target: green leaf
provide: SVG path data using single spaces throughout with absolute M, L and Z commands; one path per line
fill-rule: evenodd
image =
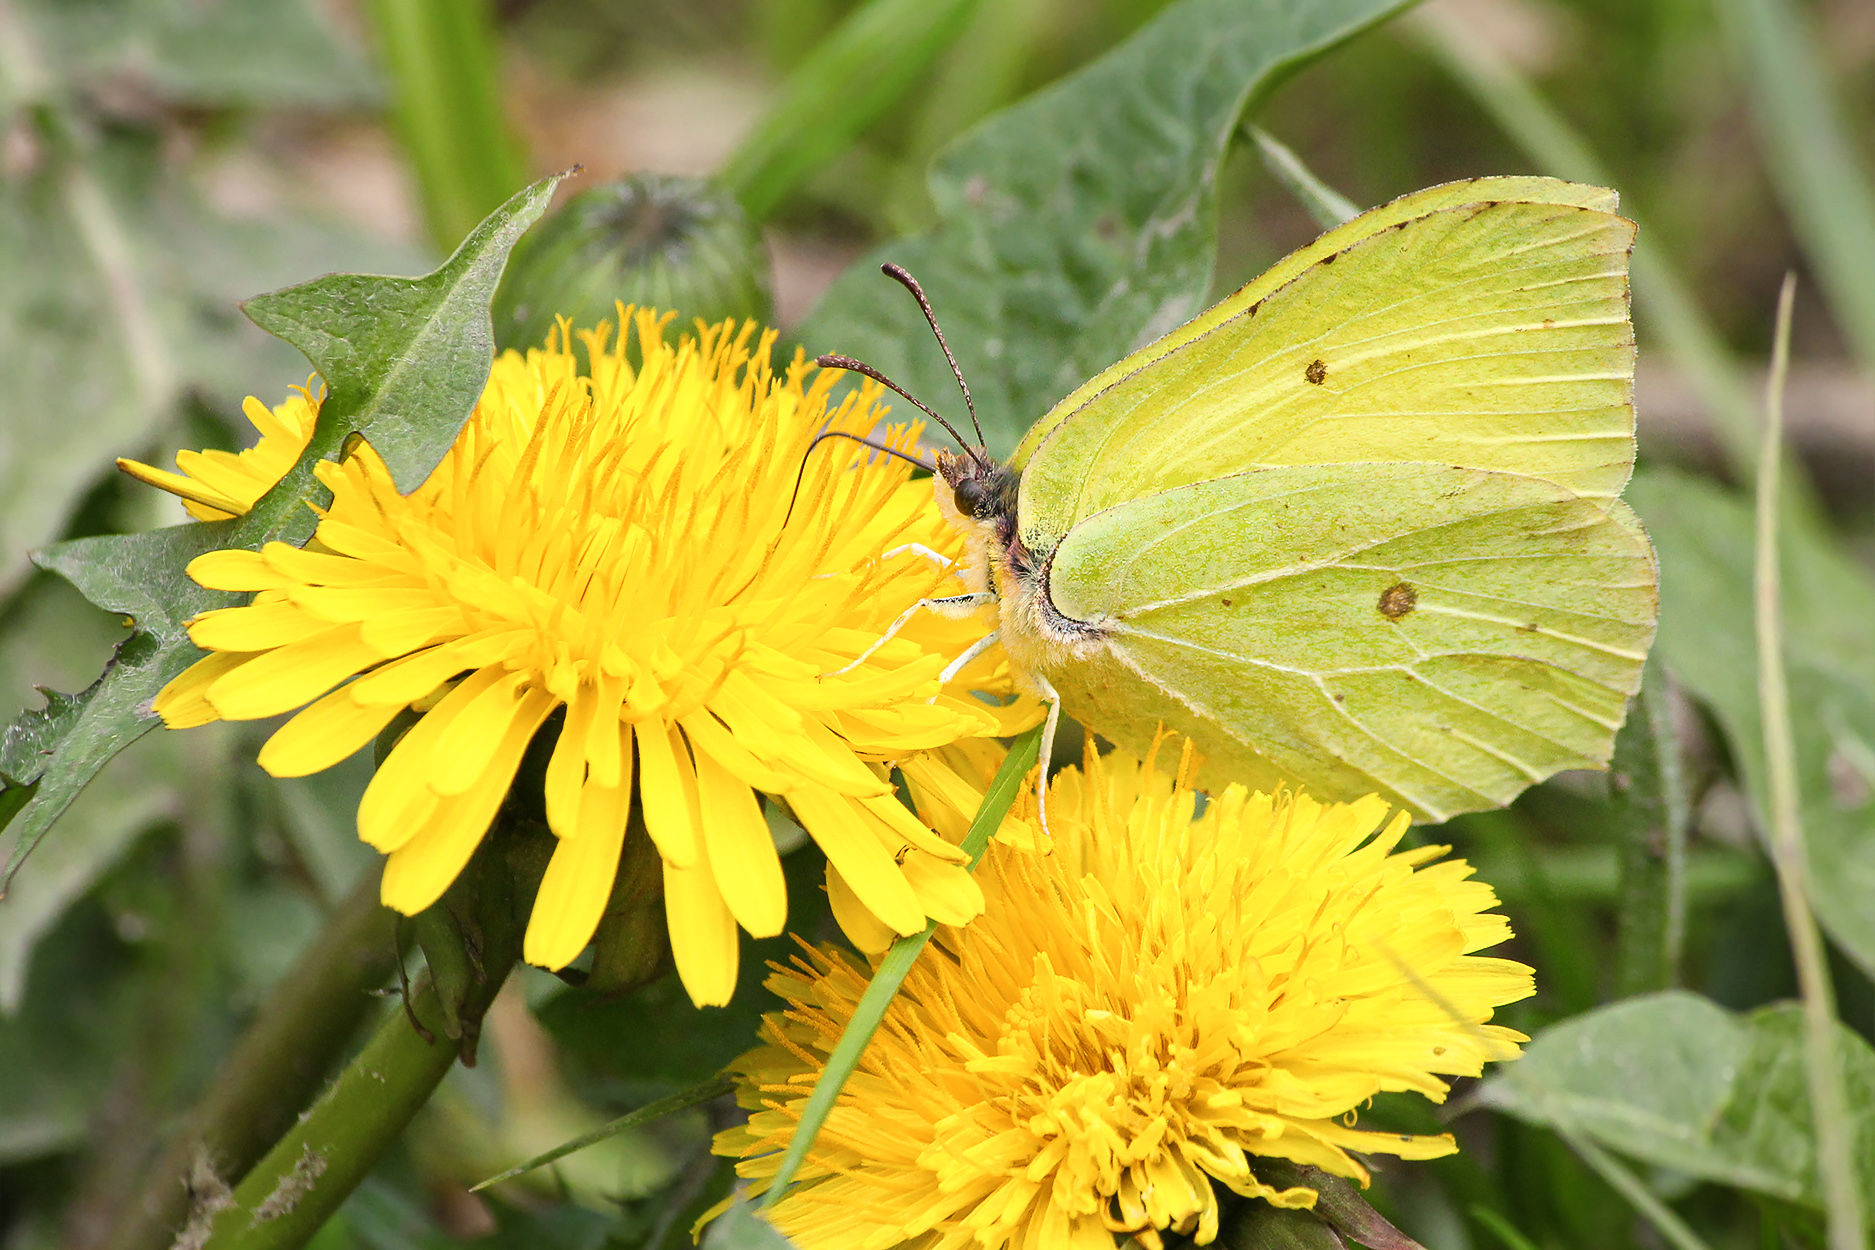
M 201 611 L 235 602 L 238 596 L 201 589 L 184 572 L 189 561 L 206 551 L 234 547 L 257 549 L 268 541 L 304 542 L 314 528 L 315 462 L 336 455 L 353 431 L 366 435 L 406 491 L 421 482 L 451 445 L 485 384 L 493 354 L 488 306 L 513 242 L 540 216 L 561 176 L 542 180 L 516 196 L 482 223 L 439 270 L 421 279 L 336 274 L 249 301 L 247 308 L 256 323 L 301 348 L 318 368 L 329 388 L 314 437 L 295 467 L 244 517 L 128 535 L 76 540 L 35 553 L 36 562 L 68 579 L 96 606 L 131 616 L 136 626 L 46 759 L 37 790 L 14 818 L 15 842 L 2 885 L 106 761 L 157 724 L 148 704 L 159 690 L 199 656 L 183 625 Z
M 118 202 L 86 163 L 72 156 L 32 186 L 0 185 L 0 349 L 0 375 L 8 379 L 0 404 L 0 592 L 29 572 L 28 550 L 59 535 L 79 497 L 105 469 L 113 452 L 128 452 L 143 444 L 155 422 L 167 413 L 177 387 L 167 339 L 154 314 Z
M 67 834 L 22 870 L 17 890 L 0 907 L 0 1016 L 19 1011 L 33 949 L 65 913 L 153 822 L 175 813 L 181 767 L 171 750 L 140 751 L 119 760 L 102 785 L 83 795 L 73 807 Z M 80 684 L 100 653 L 126 635 L 115 619 L 85 604 L 73 587 L 42 573 L 16 599 L 0 637 L 0 715 L 18 709 L 21 714 L 0 743 L 0 777 L 22 804 L 30 795 L 53 750 L 84 709 L 85 697 L 61 695 L 45 686 Z M 21 707 L 41 703 L 42 692 L 49 707 Z
M 1523 1058 L 1481 1087 L 1483 1103 L 1529 1122 L 1584 1136 L 1612 1150 L 1653 1165 L 1816 1208 L 1821 1206 L 1803 1058 L 1801 1009 L 1786 1004 L 1738 1016 L 1695 994 L 1672 991 L 1617 1003 L 1545 1030 L 1527 1047 Z M 1838 1052 L 1844 1059 L 1850 1104 L 1858 1110 L 1860 1135 L 1857 1166 L 1864 1192 L 1875 1192 L 1875 1050 L 1845 1026 L 1838 1032 Z
M 702 1250 L 791 1250 L 794 1244 L 758 1213 L 752 1203 L 736 1202 L 709 1225 L 701 1241 Z
M 515 194 L 477 226 L 439 269 L 421 279 L 338 273 L 249 300 L 242 307 L 254 324 L 301 349 L 318 371 L 328 391 L 312 449 L 251 516 L 296 506 L 310 487 L 314 448 L 321 457 L 335 453 L 351 432 L 364 436 L 385 462 L 400 490 L 407 494 L 421 484 L 446 454 L 486 383 L 495 349 L 489 307 L 511 250 L 524 231 L 541 217 L 564 174 L 548 177 Z
M 1785 525 L 1783 531 L 1786 655 L 1813 906 L 1824 929 L 1866 972 L 1875 970 L 1875 785 L 1860 770 L 1875 736 L 1875 578 L 1828 539 L 1805 526 Z M 1679 681 L 1715 712 L 1762 822 L 1769 790 L 1758 705 L 1752 598 L 1753 516 L 1750 503 L 1705 480 L 1656 471 L 1637 475 L 1627 494 L 1644 519 L 1661 560 L 1661 622 L 1657 647 Z
M 826 37 L 791 75 L 774 105 L 765 113 L 719 174 L 720 185 L 739 200 L 750 218 L 761 222 L 788 193 L 816 169 L 840 153 L 902 95 L 957 37 L 977 6 L 979 0 L 867 0 Z
M 928 182 L 940 223 L 931 233 L 886 244 L 843 274 L 798 334 L 813 352 L 844 352 L 876 367 L 930 403 L 955 392 L 948 369 L 910 297 L 876 271 L 888 259 L 912 271 L 928 292 L 972 388 L 991 448 L 1006 453 L 1026 427 L 1087 376 L 1199 312 L 1211 281 L 1215 252 L 1217 173 L 1242 114 L 1298 66 L 1402 7 L 1400 0 L 1181 0 L 1103 58 L 982 123 L 939 154 Z
M 194 556 L 226 545 L 233 522 L 178 527 L 141 534 L 76 540 L 35 553 L 36 561 L 67 578 L 95 605 L 132 616 L 137 628 L 118 648 L 100 679 L 75 699 L 82 706 L 62 708 L 63 737 L 37 745 L 44 764 L 30 799 L 18 809 L 9 828 L 15 838 L 0 883 L 2 897 L 28 854 L 108 761 L 158 723 L 148 706 L 155 693 L 200 656 L 183 631 L 182 622 L 200 611 L 233 603 L 238 596 L 203 590 L 181 572 Z
M 353 106 L 375 102 L 379 91 L 368 68 L 311 0 L 13 0 L 15 19 L 42 50 L 41 72 L 65 90 L 99 87 L 128 79 L 163 100 L 198 106 Z
M 113 455 L 145 455 L 186 390 L 233 415 L 246 394 L 275 395 L 307 376 L 298 354 L 240 319 L 235 300 L 259 285 L 310 272 L 405 263 L 408 253 L 289 213 L 263 223 L 228 220 L 209 208 L 148 137 L 118 129 L 93 142 L 78 124 L 58 124 L 40 149 L 36 171 L 19 181 L 0 180 L 0 376 L 9 380 L 0 397 L 0 594 L 30 572 L 29 550 L 59 537 L 80 500 L 109 469 Z

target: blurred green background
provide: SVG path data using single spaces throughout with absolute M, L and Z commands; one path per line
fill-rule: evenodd
M 877 243 L 933 224 L 924 167 L 954 135 L 1116 45 L 1163 7 L 1147 0 L 874 0 L 603 0 L 0 0 L 0 700 L 9 714 L 89 683 L 122 630 L 25 557 L 53 539 L 176 523 L 181 509 L 113 473 L 117 454 L 164 464 L 176 448 L 243 444 L 242 396 L 277 402 L 307 366 L 239 317 L 236 300 L 327 271 L 422 272 L 527 179 L 581 163 L 562 197 L 626 173 L 718 174 L 767 245 L 774 316 L 791 331 L 844 268 Z M 1866 171 L 1875 161 L 1875 5 L 1865 0 L 1437 0 L 1338 49 L 1283 84 L 1253 120 L 1360 207 L 1455 177 L 1600 168 L 1645 226 L 1637 257 L 1669 280 L 1639 295 L 1642 459 L 1740 485 L 1779 281 L 1800 275 L 1787 418 L 1830 544 L 1864 575 L 1875 554 L 1875 216 Z M 222 726 L 154 737 L 115 761 L 23 871 L 0 909 L 0 1248 L 103 1245 L 147 1158 L 301 945 L 374 860 L 350 830 L 362 765 L 292 784 L 270 781 L 251 762 L 265 727 Z M 704 1154 L 701 1113 L 616 1143 L 583 1174 L 482 1199 L 464 1185 L 708 1071 L 744 1046 L 762 995 L 749 984 L 730 1012 L 697 1015 L 667 983 L 614 1005 L 577 1001 L 546 976 L 529 976 L 491 1016 L 491 1062 L 453 1076 L 409 1142 L 321 1237 L 325 1245 L 676 1246 L 688 1233 L 678 1213 L 726 1183 Z M 1611 999 L 1622 853 L 1599 778 L 1543 785 L 1511 811 L 1446 831 L 1502 892 L 1543 991 L 1506 1018 L 1528 1032 Z M 1377 1200 L 1431 1246 L 1590 1247 L 1662 1244 L 1630 1206 L 1551 1133 L 1480 1111 L 1460 1121 L 1464 1158 L 1381 1178 Z M 1736 762 L 1709 714 L 1679 700 L 1694 805 L 1685 983 L 1738 1010 L 1790 996 L 1794 984 L 1777 899 Z M 1229 290 L 1320 229 L 1244 140 L 1222 167 L 1216 292 Z M 1649 1178 L 1715 1246 L 1773 1246 L 1809 1227 L 1742 1193 L 1663 1172 Z M 1847 958 L 1837 979 L 1846 1021 L 1875 1032 L 1875 992 Z M 796 917 L 816 916 L 815 865 L 791 858 Z M 1845 810 L 1867 811 L 1867 781 L 1852 759 L 1841 774 Z M 1808 60 L 1779 60 L 1781 30 Z

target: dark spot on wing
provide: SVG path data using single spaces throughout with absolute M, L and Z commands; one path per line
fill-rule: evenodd
M 1324 266 L 1332 264 L 1338 257 L 1339 253 L 1331 253 L 1322 259 L 1319 263 Z
M 1222 606 L 1227 608 L 1232 606 L 1233 601 L 1228 598 L 1221 598 L 1220 602 Z
M 1519 627 L 1524 632 L 1529 632 L 1533 633 L 1539 631 L 1539 625 L 1535 622 L 1530 622 Z
M 1327 375 L 1326 363 L 1318 358 L 1312 361 L 1305 369 L 1305 378 L 1307 382 L 1318 385 L 1323 384 Z
M 1554 318 L 1544 318 L 1542 322 L 1542 327 L 1546 330 L 1553 329 L 1555 325 Z
M 1335 702 L 1340 703 L 1346 703 L 1346 695 L 1342 693 L 1336 693 L 1333 697 Z
M 1253 317 L 1257 314 L 1263 301 L 1259 300 L 1248 307 L 1247 312 L 1248 316 Z
M 1413 585 L 1405 581 L 1401 581 L 1384 590 L 1378 600 L 1377 609 L 1390 620 L 1397 621 L 1414 611 L 1417 600 L 1417 591 Z

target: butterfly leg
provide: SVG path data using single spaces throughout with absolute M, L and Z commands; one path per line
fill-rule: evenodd
M 881 559 L 890 559 L 904 553 L 915 554 L 941 569 L 948 570 L 956 565 L 956 561 L 923 544 L 914 542 L 905 544 L 888 550 L 882 553 Z
M 973 644 L 964 652 L 946 666 L 939 675 L 940 686 L 949 684 L 960 671 L 1000 641 L 1000 629 L 990 632 Z
M 930 610 L 951 619 L 960 619 L 997 601 L 995 594 L 988 592 L 974 592 L 960 595 L 920 600 L 900 614 L 884 634 L 851 662 L 838 669 L 820 675 L 824 677 L 841 675 L 859 666 L 895 637 L 920 610 Z
M 1052 842 L 1052 833 L 1048 824 L 1046 803 L 1048 772 L 1053 753 L 1055 739 L 1060 717 L 1060 696 L 1044 676 L 1037 671 L 1027 674 L 1037 687 L 1039 695 L 1048 705 L 1041 738 L 1038 760 L 1039 769 L 1037 781 L 1037 809 L 1038 821 L 1044 838 Z

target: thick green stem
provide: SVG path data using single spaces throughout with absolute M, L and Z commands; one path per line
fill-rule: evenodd
M 379 1001 L 371 994 L 391 976 L 395 951 L 391 914 L 378 903 L 378 873 L 373 872 L 341 903 L 319 935 L 284 976 L 217 1074 L 215 1081 L 144 1177 L 140 1189 L 119 1215 L 105 1243 L 106 1250 L 167 1250 L 189 1214 L 189 1187 L 210 1177 L 241 1176 L 293 1122 Z
M 296 1250 L 311 1238 L 373 1168 L 433 1093 L 459 1054 L 472 1064 L 481 1021 L 522 952 L 522 936 L 554 838 L 538 820 L 510 806 L 498 818 L 476 853 L 442 897 L 417 919 L 429 967 L 408 1008 L 392 1013 L 321 1098 L 231 1191 L 197 1196 L 197 1211 L 179 1244 L 189 1250 Z M 538 794 L 538 784 L 523 774 L 525 792 Z
M 457 1057 L 458 1045 L 445 1035 L 444 1011 L 428 979 L 411 999 L 411 1011 L 430 1036 L 420 1034 L 404 1011 L 394 1012 L 310 1111 L 213 1210 L 204 1209 L 184 1237 L 184 1243 L 210 1250 L 292 1250 L 305 1244 L 344 1202 L 428 1100 Z M 497 990 L 506 970 L 487 982 Z
M 1678 747 L 1669 712 L 1669 694 L 1660 660 L 1649 659 L 1641 689 L 1616 740 L 1610 776 L 1611 812 L 1618 829 L 1620 874 L 1618 898 L 1615 996 L 1621 998 L 1677 985 L 1680 947 L 1684 927 L 1687 818 Z

